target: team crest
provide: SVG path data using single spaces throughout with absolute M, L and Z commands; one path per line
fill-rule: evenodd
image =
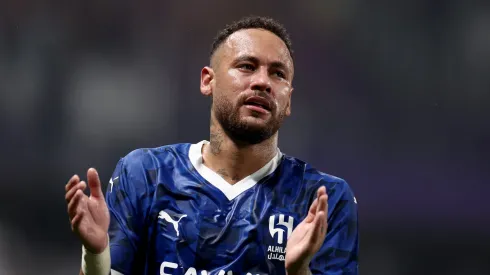
M 273 215 L 269 217 L 269 232 L 272 238 L 276 241 L 276 245 L 269 245 L 267 251 L 269 260 L 278 260 L 283 261 L 285 260 L 286 246 L 287 240 L 290 236 L 293 230 L 294 222 L 294 218 L 291 216 L 287 216 L 283 214 Z

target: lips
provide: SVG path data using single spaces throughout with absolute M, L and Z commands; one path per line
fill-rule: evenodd
M 271 103 L 266 99 L 262 97 L 254 96 L 247 98 L 244 103 L 246 105 L 252 106 L 256 106 L 268 111 L 271 111 Z

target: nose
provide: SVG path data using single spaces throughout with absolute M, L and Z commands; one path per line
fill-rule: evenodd
M 258 70 L 257 70 L 253 77 L 251 85 L 251 89 L 269 93 L 271 93 L 272 89 L 271 88 L 271 82 L 268 71 L 266 68 L 262 68 Z

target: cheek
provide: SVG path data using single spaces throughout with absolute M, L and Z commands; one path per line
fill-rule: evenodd
M 242 73 L 237 70 L 229 70 L 226 76 L 229 86 L 230 92 L 239 92 L 244 90 L 248 88 L 249 86 L 249 82 L 250 82 L 249 78 L 243 75 L 243 73 Z
M 229 105 L 234 105 L 237 97 L 237 93 L 241 92 L 240 85 L 240 81 L 238 77 L 234 75 L 230 74 L 222 74 L 221 77 L 217 78 L 215 84 L 215 88 L 214 95 L 219 103 Z
M 280 109 L 283 110 L 288 106 L 290 98 L 291 91 L 289 87 L 284 87 L 280 89 L 279 89 L 276 95 L 277 101 Z

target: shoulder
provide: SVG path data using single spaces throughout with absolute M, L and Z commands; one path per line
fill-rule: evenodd
M 337 197 L 340 199 L 345 199 L 355 201 L 354 193 L 349 183 L 343 178 L 321 171 L 309 165 L 305 171 L 305 179 L 309 179 L 313 178 L 314 179 L 319 178 L 322 183 L 326 186 L 327 190 L 330 190 L 329 196 Z
M 358 209 L 357 200 L 350 185 L 345 179 L 325 172 L 320 170 L 305 162 L 302 162 L 304 171 L 303 174 L 303 185 L 310 195 L 310 204 L 316 197 L 316 192 L 321 186 L 325 186 L 328 196 L 328 218 L 329 228 L 337 228 L 346 227 L 350 236 L 354 236 L 357 231 L 358 213 Z M 329 232 L 334 232 L 336 231 L 331 229 Z
M 188 150 L 191 144 L 189 143 L 178 143 L 176 144 L 170 144 L 152 148 L 141 148 L 135 149 L 131 151 L 123 157 L 121 158 L 119 162 L 122 163 L 123 167 L 129 170 L 134 171 L 142 168 L 145 169 L 156 169 L 162 161 L 164 161 L 166 157 L 171 156 L 184 155 L 188 153 Z
M 316 190 L 322 185 L 326 187 L 329 198 L 329 202 L 332 199 L 336 201 L 345 200 L 352 201 L 353 203 L 357 203 L 354 193 L 349 183 L 345 179 L 340 177 L 318 169 L 309 163 L 300 159 L 290 156 L 285 156 L 285 160 L 294 166 L 300 166 L 302 173 L 302 182 L 303 186 L 307 189 L 312 189 Z
M 120 177 L 125 179 L 133 185 L 137 185 L 141 182 L 145 186 L 149 181 L 154 182 L 157 172 L 163 168 L 170 167 L 169 163 L 175 162 L 175 158 L 182 157 L 187 154 L 189 145 L 191 144 L 182 143 L 178 144 L 172 144 L 151 148 L 142 148 L 134 149 L 124 156 L 120 158 L 112 175 L 112 178 L 118 178 Z
M 182 143 L 180 144 L 172 144 L 151 148 L 140 148 L 132 150 L 124 156 L 120 158 L 113 173 L 109 183 L 109 189 L 112 193 L 113 187 L 117 190 L 125 190 L 126 193 L 152 193 L 155 186 L 158 171 L 163 167 L 168 167 L 167 163 L 173 160 L 175 155 L 184 154 L 190 144 Z

